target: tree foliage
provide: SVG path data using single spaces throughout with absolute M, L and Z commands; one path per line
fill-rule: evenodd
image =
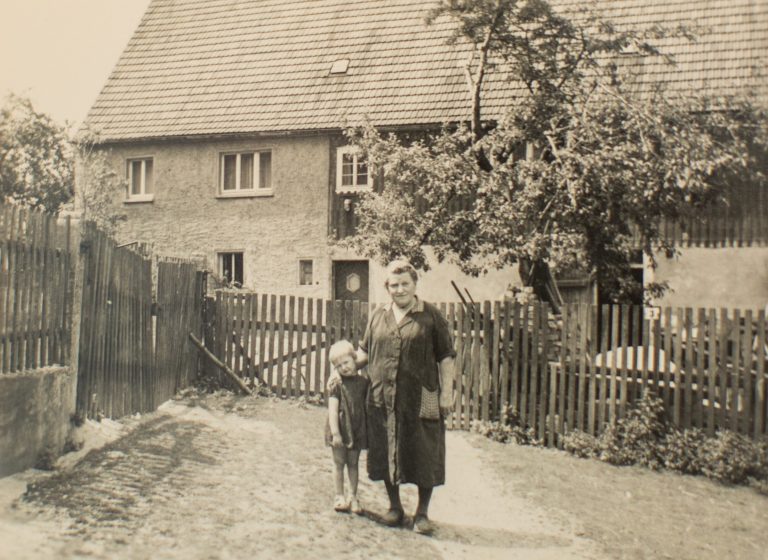
M 587 8 L 563 15 L 544 0 L 443 0 L 428 19 L 448 18 L 456 25 L 452 41 L 469 47 L 465 70 L 472 109 L 466 123 L 455 123 L 429 138 L 406 142 L 395 134 L 383 135 L 371 127 L 347 133 L 384 177 L 384 190 L 364 197 L 359 206 L 359 233 L 342 243 L 383 262 L 399 254 L 428 267 L 421 244 L 431 244 L 439 260 L 448 258 L 470 274 L 515 263 L 539 263 L 556 271 L 581 270 L 594 275 L 607 296 L 620 301 L 641 289 L 632 279 L 630 267 L 639 247 L 652 259 L 658 250 L 672 250 L 659 231 L 660 218 L 680 219 L 723 197 L 735 175 L 748 180 L 763 180 L 750 155 L 765 152 L 768 145 L 767 114 L 748 99 L 673 95 L 660 85 L 640 88 L 622 62 L 629 52 L 634 59 L 664 57 L 653 41 L 670 36 L 690 38 L 694 30 L 683 28 L 620 29 Z M 508 80 L 508 112 L 498 119 L 482 119 L 483 86 L 490 72 Z M 653 295 L 664 286 L 650 285 Z
M 3 199 L 11 200 L 52 212 L 58 211 L 63 204 L 70 200 L 73 194 L 73 155 L 65 127 L 58 125 L 47 115 L 36 111 L 29 99 L 11 94 L 5 100 L 0 112 L 0 195 Z
M 122 208 L 120 193 L 124 193 L 127 186 L 125 181 L 107 162 L 108 152 L 101 144 L 98 133 L 84 128 L 79 133 L 75 143 L 77 184 L 75 207 L 81 214 L 82 219 L 95 222 L 102 230 L 111 235 L 115 235 L 120 221 L 126 220 L 126 215 Z

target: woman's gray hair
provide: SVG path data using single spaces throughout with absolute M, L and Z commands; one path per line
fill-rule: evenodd
M 395 275 L 407 273 L 410 275 L 415 284 L 418 280 L 418 275 L 416 270 L 408 260 L 404 259 L 395 259 L 388 264 L 386 268 L 387 278 L 385 281 L 385 287 L 388 287 L 388 279 L 389 275 L 395 274 Z

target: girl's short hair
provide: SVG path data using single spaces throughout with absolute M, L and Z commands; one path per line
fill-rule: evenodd
M 330 347 L 328 355 L 330 363 L 335 362 L 339 358 L 349 355 L 355 358 L 356 356 L 356 352 L 354 346 L 347 340 L 339 340 Z
M 388 264 L 386 268 L 387 278 L 385 281 L 385 287 L 388 286 L 389 275 L 397 275 L 407 273 L 410 275 L 415 284 L 418 280 L 418 275 L 416 270 L 408 260 L 404 259 L 395 259 Z

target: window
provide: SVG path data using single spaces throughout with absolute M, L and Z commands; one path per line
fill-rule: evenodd
M 220 276 L 230 285 L 241 286 L 244 284 L 243 263 L 243 252 L 224 252 L 218 254 L 219 268 Z
M 303 259 L 299 261 L 299 285 L 305 286 L 313 284 L 313 261 L 308 259 L 306 260 Z
M 220 177 L 219 192 L 220 196 L 255 196 L 272 194 L 271 171 L 271 151 L 256 151 L 252 152 L 230 153 L 220 154 Z
M 127 162 L 127 174 L 128 184 L 127 201 L 132 202 L 143 202 L 152 201 L 154 197 L 153 170 L 153 159 L 148 157 L 142 158 L 129 159 Z
M 359 151 L 356 147 L 350 146 L 337 148 L 337 165 L 336 192 L 352 192 L 371 189 L 373 184 L 373 179 L 369 171 L 367 163 L 365 159 L 359 155 Z

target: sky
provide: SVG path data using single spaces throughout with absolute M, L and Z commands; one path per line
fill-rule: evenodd
M 150 0 L 2 0 L 2 15 L 0 19 L 0 97 L 4 97 L 10 92 L 28 96 L 37 110 L 48 114 L 61 124 L 78 124 L 83 120 L 137 26 Z

